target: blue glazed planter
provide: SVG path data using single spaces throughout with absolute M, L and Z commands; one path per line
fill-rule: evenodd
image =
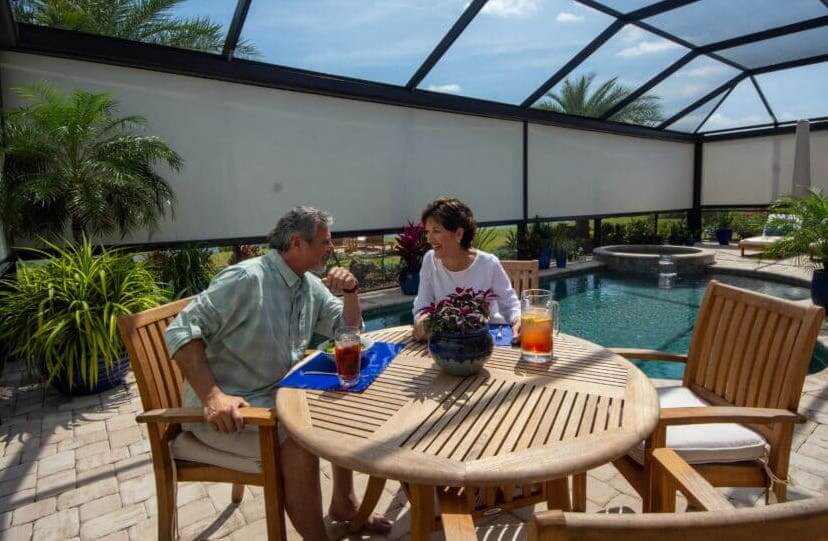
M 565 253 L 561 254 L 555 254 L 556 266 L 559 268 L 565 268 L 566 266 L 567 261 L 567 257 Z
M 729 245 L 730 241 L 731 241 L 733 232 L 732 229 L 716 229 L 716 237 L 719 244 L 724 246 Z
M 544 245 L 539 254 L 538 260 L 540 269 L 547 269 L 550 267 L 552 255 L 552 249 L 548 244 L 544 244 Z
M 402 293 L 406 295 L 417 295 L 419 284 L 419 272 L 405 272 L 400 275 L 400 285 Z
M 89 387 L 84 384 L 80 370 L 80 363 L 74 364 L 73 385 L 70 389 L 68 381 L 62 373 L 52 380 L 52 385 L 65 395 L 70 396 L 82 396 L 100 393 L 122 384 L 129 368 L 129 358 L 125 353 L 116 364 L 113 364 L 109 373 L 107 373 L 103 358 L 99 358 L 98 365 L 98 383 L 93 387 Z
M 813 273 L 811 288 L 811 293 L 812 301 L 819 306 L 828 307 L 828 272 L 821 270 L 815 270 Z
M 456 376 L 467 376 L 477 373 L 491 354 L 493 350 L 493 340 L 487 325 L 478 330 L 467 334 L 458 333 L 446 333 L 436 332 L 430 337 L 428 345 L 430 353 L 437 364 L 447 373 Z

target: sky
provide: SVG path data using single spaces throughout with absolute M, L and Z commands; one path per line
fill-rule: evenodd
M 241 37 L 259 50 L 258 60 L 335 75 L 347 76 L 403 86 L 467 6 L 469 0 L 253 0 Z M 515 104 L 521 103 L 569 59 L 613 22 L 613 18 L 571 0 L 490 0 L 417 88 Z M 699 45 L 828 14 L 828 8 L 819 0 L 784 0 L 785 9 L 778 9 L 783 0 L 702 0 L 645 21 Z M 628 24 L 570 74 L 571 78 L 594 73 L 596 86 L 613 77 L 624 87 L 635 88 L 686 54 L 687 48 Z M 823 97 L 828 81 L 828 63 L 756 77 L 779 121 L 828 115 L 828 101 Z M 653 89 L 666 119 L 738 74 L 737 70 L 708 56 L 695 59 Z M 751 67 L 811 55 L 828 53 L 828 27 L 722 51 L 721 55 Z M 739 84 L 702 127 L 702 131 L 729 128 L 771 121 L 750 79 Z M 177 8 L 180 15 L 204 15 L 227 27 L 235 9 L 236 0 L 186 0 Z M 672 126 L 677 129 L 694 131 L 719 98 Z M 624 13 L 653 3 L 657 0 L 604 0 L 607 5 Z

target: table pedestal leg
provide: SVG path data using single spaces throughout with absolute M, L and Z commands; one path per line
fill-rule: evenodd
M 547 508 L 551 510 L 554 509 L 565 511 L 572 511 L 568 482 L 568 480 L 565 476 L 564 478 L 546 482 L 545 487 L 547 503 Z
M 411 530 L 410 535 L 412 541 L 426 541 L 430 540 L 434 525 L 435 509 L 435 486 L 428 486 L 409 484 L 409 496 L 411 507 Z

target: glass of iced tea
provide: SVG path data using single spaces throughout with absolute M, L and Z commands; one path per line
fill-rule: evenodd
M 553 300 L 553 294 L 550 290 L 536 289 L 523 290 L 521 297 L 521 320 L 520 337 L 522 358 L 528 362 L 543 363 L 551 361 L 553 354 L 553 336 L 560 332 L 560 308 L 558 303 Z
M 360 340 L 360 330 L 358 327 L 346 326 L 341 328 L 336 332 L 335 339 L 335 362 L 341 388 L 348 388 L 358 384 L 360 377 L 361 351 Z

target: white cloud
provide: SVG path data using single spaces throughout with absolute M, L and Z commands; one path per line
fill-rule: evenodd
M 435 85 L 433 84 L 428 86 L 427 90 L 431 91 L 438 92 L 453 94 L 458 94 L 463 90 L 459 84 L 451 84 Z
M 766 118 L 756 115 L 748 115 L 737 117 L 732 117 L 716 112 L 707 121 L 702 128 L 703 131 L 719 129 L 735 128 L 759 124 L 767 121 Z
M 540 0 L 489 0 L 482 9 L 482 13 L 499 17 L 522 16 L 538 11 Z
M 709 64 L 682 72 L 685 77 L 699 78 L 705 78 L 714 76 L 729 70 L 726 66 L 718 64 Z
M 636 26 L 628 24 L 621 29 L 618 35 L 620 40 L 625 43 L 631 43 L 643 40 L 651 34 Z
M 630 58 L 659 53 L 661 52 L 679 47 L 679 45 L 673 42 L 666 40 L 659 40 L 655 41 L 642 41 L 633 46 L 623 49 L 616 54 L 623 58 Z
M 563 24 L 580 22 L 584 20 L 584 16 L 579 16 L 575 14 L 567 12 L 560 12 L 556 17 L 556 21 Z

